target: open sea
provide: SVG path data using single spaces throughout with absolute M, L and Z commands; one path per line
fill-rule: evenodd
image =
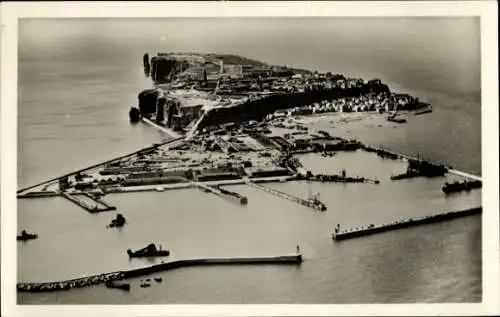
M 247 196 L 250 204 L 243 208 L 198 190 L 190 190 L 108 195 L 105 200 L 115 205 L 131 223 L 121 230 L 105 229 L 114 214 L 91 214 L 60 198 L 18 200 L 18 229 L 39 233 L 40 239 L 18 244 L 18 281 L 34 282 L 71 278 L 94 273 L 144 265 L 141 260 L 129 261 L 123 251 L 138 248 L 153 241 L 171 249 L 173 258 L 289 254 L 299 244 L 306 260 L 300 267 L 277 266 L 186 268 L 154 275 L 163 277 L 163 282 L 145 290 L 138 287 L 139 279 L 132 281 L 132 292 L 126 293 L 97 286 L 64 292 L 34 294 L 18 293 L 19 304 L 159 304 L 182 303 L 216 304 L 265 303 L 355 303 L 480 302 L 482 297 L 481 216 L 473 216 L 446 222 L 336 243 L 330 238 L 334 225 L 354 227 L 481 205 L 481 190 L 445 198 L 440 190 L 445 178 L 404 180 L 396 183 L 387 182 L 389 176 L 404 169 L 402 162 L 382 160 L 371 154 L 358 152 L 340 154 L 326 159 L 311 155 L 302 155 L 301 160 L 313 170 L 335 172 L 344 167 L 349 174 L 377 177 L 382 184 L 326 184 L 298 182 L 267 185 L 305 198 L 310 190 L 319 192 L 329 211 L 320 213 L 245 186 L 230 187 Z M 270 63 L 338 73 L 367 79 L 380 78 L 394 89 L 416 95 L 434 106 L 434 113 L 409 117 L 408 123 L 396 126 L 370 119 L 336 125 L 325 119 L 319 126 L 336 134 L 355 137 L 367 143 L 425 157 L 474 174 L 481 175 L 481 125 L 479 20 L 470 18 L 356 19 L 322 19 L 210 19 L 22 20 L 19 27 L 18 189 L 167 139 L 165 135 L 147 125 L 130 125 L 128 118 L 129 107 L 137 104 L 137 92 L 152 85 L 142 69 L 142 55 L 147 52 L 190 51 L 235 53 Z

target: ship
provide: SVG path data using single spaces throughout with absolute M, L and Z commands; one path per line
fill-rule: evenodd
M 319 197 L 319 193 L 313 196 L 311 192 L 310 195 L 308 199 L 308 202 L 313 206 L 317 208 L 321 211 L 326 211 L 327 209 L 326 205 L 320 201 Z
M 473 180 L 475 181 L 467 181 L 448 183 L 447 181 L 445 184 L 442 188 L 442 191 L 446 194 L 467 190 L 475 189 L 483 187 L 482 186 L 482 182 L 477 180 Z
M 18 235 L 16 239 L 19 241 L 25 241 L 35 239 L 39 238 L 37 234 L 30 234 L 23 230 L 20 235 Z
M 157 250 L 156 245 L 152 243 L 150 244 L 144 248 L 140 249 L 136 251 L 133 251 L 130 249 L 127 250 L 127 254 L 128 254 L 130 258 L 137 257 L 154 257 L 169 256 L 170 253 L 169 250 L 162 250 L 161 244 Z
M 122 214 L 117 214 L 115 219 L 112 220 L 112 221 L 108 227 L 109 228 L 117 227 L 118 228 L 122 227 L 126 222 L 126 220 Z

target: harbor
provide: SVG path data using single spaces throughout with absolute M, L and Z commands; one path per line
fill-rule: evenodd
M 301 124 L 301 116 L 336 113 L 342 118 L 358 114 L 380 113 L 382 119 L 398 105 L 409 124 L 424 111 L 417 98 L 403 94 L 372 93 L 323 101 L 346 89 L 356 95 L 356 89 L 377 89 L 385 85 L 378 81 L 362 81 L 338 77 L 334 87 L 318 86 L 314 81 L 331 81 L 332 76 L 315 78 L 298 77 L 289 82 L 272 79 L 259 85 L 282 86 L 279 92 L 257 90 L 239 101 L 229 91 L 238 87 L 238 80 L 214 92 L 210 87 L 196 87 L 185 90 L 161 83 L 139 97 L 138 111 L 130 111 L 131 126 L 137 131 L 144 129 L 157 130 L 162 136 L 175 139 L 156 143 L 134 152 L 18 190 L 21 226 L 40 237 L 19 244 L 20 293 L 65 289 L 81 294 L 86 287 L 156 273 L 165 281 L 185 278 L 189 274 L 202 276 L 207 280 L 210 271 L 227 270 L 218 266 L 238 263 L 226 272 L 245 277 L 245 269 L 237 269 L 242 264 L 290 264 L 291 269 L 263 266 L 262 271 L 290 277 L 293 272 L 319 272 L 314 266 L 334 258 L 348 268 L 356 258 L 348 248 L 340 244 L 330 245 L 332 228 L 336 224 L 359 231 L 359 224 L 406 222 L 399 219 L 412 219 L 411 226 L 423 225 L 426 221 L 413 221 L 420 218 L 433 219 L 463 208 L 481 209 L 481 191 L 478 187 L 448 195 L 442 191 L 444 184 L 481 178 L 419 156 L 406 155 L 330 131 Z M 128 259 L 122 251 L 149 241 L 163 241 L 173 252 L 172 258 L 161 263 L 162 259 Z M 303 252 L 308 261 L 299 267 L 302 255 L 250 258 L 244 254 L 279 254 L 290 247 L 290 240 L 304 245 Z M 376 247 L 385 237 L 378 235 L 366 240 L 362 253 L 387 252 L 396 247 L 393 241 L 385 240 L 382 250 Z M 288 103 L 291 99 L 303 100 L 268 113 L 260 112 L 251 118 L 244 117 L 249 103 L 261 110 L 273 103 Z M 114 208 L 127 219 L 127 225 L 118 229 L 107 229 L 115 213 L 95 213 Z M 447 232 L 430 233 L 424 225 L 401 234 L 413 238 L 422 232 L 439 241 Z M 38 258 L 56 258 L 62 263 L 56 271 L 49 261 L 42 261 L 34 268 L 28 264 Z M 208 265 L 205 270 L 164 272 L 173 267 Z M 391 176 L 407 174 L 409 165 L 416 176 L 392 180 Z M 73 242 L 71 246 L 55 247 L 65 240 Z M 168 292 L 171 284 L 166 282 L 158 286 Z M 49 231 L 50 223 L 60 223 L 54 232 Z M 200 114 L 199 103 L 208 103 Z M 80 213 L 82 208 L 96 215 Z M 61 282 L 45 283 L 41 278 Z M 72 204 L 65 203 L 61 197 L 72 200 Z M 292 81 L 296 87 L 286 91 Z M 75 280 L 73 276 L 87 276 Z

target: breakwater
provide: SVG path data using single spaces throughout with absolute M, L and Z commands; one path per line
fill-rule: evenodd
M 208 265 L 258 265 L 271 264 L 275 265 L 279 264 L 298 265 L 302 263 L 303 259 L 301 254 L 293 255 L 270 256 L 252 257 L 215 258 L 175 260 L 147 266 L 143 267 L 109 273 L 100 274 L 74 279 L 62 281 L 35 283 L 17 283 L 17 292 L 45 292 L 67 290 L 74 288 L 79 288 L 108 282 L 146 275 L 178 268 L 185 267 Z
M 474 179 L 472 180 L 482 181 L 482 177 L 465 172 L 454 169 L 448 169 L 448 173 L 455 175 L 460 176 L 467 178 Z
M 444 221 L 476 214 L 482 214 L 482 207 L 477 207 L 458 211 L 455 211 L 413 219 L 412 218 L 405 220 L 397 221 L 392 223 L 376 226 L 372 224 L 365 227 L 340 231 L 340 227 L 339 224 L 332 235 L 332 239 L 337 240 L 342 240 L 370 235 L 400 229 Z

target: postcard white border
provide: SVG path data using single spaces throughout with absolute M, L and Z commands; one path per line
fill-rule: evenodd
M 498 161 L 498 59 L 497 6 L 495 1 L 465 1 L 337 2 L 306 2 L 110 2 L 57 2 L 1 3 L 1 16 L 1 129 L 1 258 L 2 316 L 211 316 L 276 316 L 385 315 L 487 315 L 500 313 L 499 298 L 499 244 Z M 123 18 L 174 17 L 235 17 L 278 17 L 282 16 L 343 17 L 372 17 L 479 16 L 481 20 L 482 82 L 482 122 L 483 228 L 483 302 L 475 304 L 411 304 L 315 305 L 95 305 L 50 305 L 38 306 L 16 305 L 16 295 L 15 291 L 17 264 L 15 235 L 17 226 L 16 201 L 17 177 L 16 172 L 17 152 L 17 31 L 19 18 L 38 17 L 92 18 L 105 17 Z

